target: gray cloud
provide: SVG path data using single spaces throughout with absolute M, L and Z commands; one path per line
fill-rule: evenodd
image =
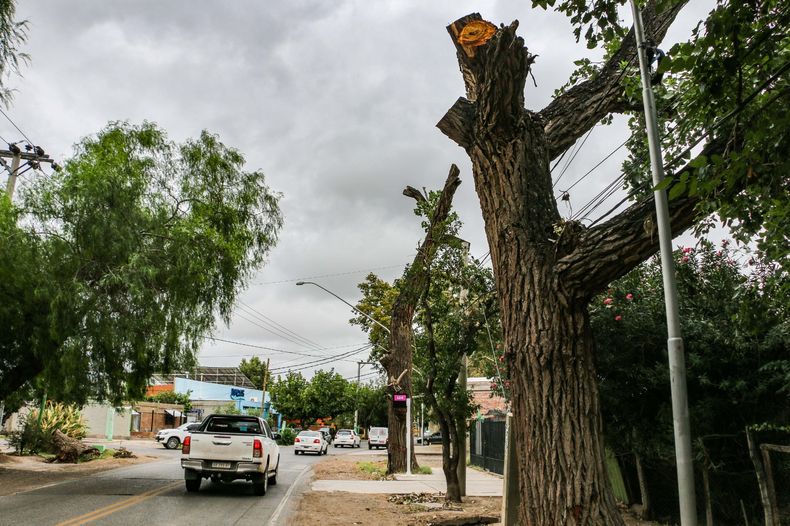
M 460 165 L 463 182 L 455 200 L 475 256 L 488 251 L 467 155 L 436 130 L 435 124 L 464 89 L 445 25 L 474 10 L 498 24 L 521 19 L 521 33 L 531 51 L 539 55 L 533 71 L 539 86 L 527 85 L 528 107 L 540 109 L 573 70 L 573 60 L 590 53 L 575 43 L 564 16 L 530 9 L 528 1 L 446 1 L 415 4 L 393 0 L 366 2 L 360 0 L 275 2 L 141 1 L 136 2 L 27 0 L 19 3 L 19 15 L 31 21 L 29 51 L 34 62 L 17 83 L 18 91 L 11 114 L 24 130 L 59 159 L 70 154 L 70 145 L 113 120 L 156 121 L 179 141 L 208 129 L 245 154 L 250 168 L 263 170 L 271 187 L 284 193 L 285 228 L 280 243 L 242 298 L 255 309 L 325 347 L 363 343 L 366 335 L 346 323 L 352 314 L 349 308 L 318 289 L 275 282 L 308 276 L 340 274 L 316 280 L 353 303 L 359 296 L 356 286 L 366 273 L 350 271 L 400 265 L 410 260 L 421 234 L 411 201 L 400 194 L 406 184 L 431 189 L 441 187 L 451 162 Z M 227 328 L 218 326 L 217 337 L 295 351 L 301 348 L 239 317 Z M 563 179 L 573 181 L 615 145 L 619 131 L 597 130 Z M 573 191 L 573 206 L 580 206 L 615 176 L 619 162 L 614 161 Z M 206 343 L 203 353 L 208 364 L 233 364 L 252 349 L 221 343 Z M 294 363 L 294 356 L 271 353 L 274 365 Z M 336 368 L 345 375 L 356 373 L 354 363 L 340 362 Z M 378 272 L 387 279 L 398 277 L 403 269 L 387 268 Z M 12 135 L 8 125 L 0 126 L 3 137 Z

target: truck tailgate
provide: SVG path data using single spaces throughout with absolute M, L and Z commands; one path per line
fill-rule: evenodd
M 191 449 L 189 454 L 190 458 L 196 458 L 209 460 L 253 461 L 253 442 L 255 437 L 252 435 L 230 434 L 222 434 L 204 433 L 193 433 L 191 437 Z

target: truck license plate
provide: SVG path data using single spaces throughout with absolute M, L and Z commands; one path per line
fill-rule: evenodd
M 215 468 L 228 469 L 231 467 L 231 463 L 227 462 L 213 462 L 211 466 Z

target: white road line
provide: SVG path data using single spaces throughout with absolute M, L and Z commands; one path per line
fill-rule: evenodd
M 289 488 L 282 500 L 275 510 L 269 521 L 268 526 L 276 526 L 277 521 L 294 489 L 295 489 L 302 478 L 308 471 L 310 469 L 310 465 L 306 465 L 301 472 L 297 477 Z

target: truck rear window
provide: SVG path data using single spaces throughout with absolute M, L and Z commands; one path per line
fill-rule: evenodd
M 258 434 L 262 434 L 260 425 L 258 421 L 240 418 L 226 417 L 213 417 L 207 424 L 205 431 L 216 433 L 235 433 Z

